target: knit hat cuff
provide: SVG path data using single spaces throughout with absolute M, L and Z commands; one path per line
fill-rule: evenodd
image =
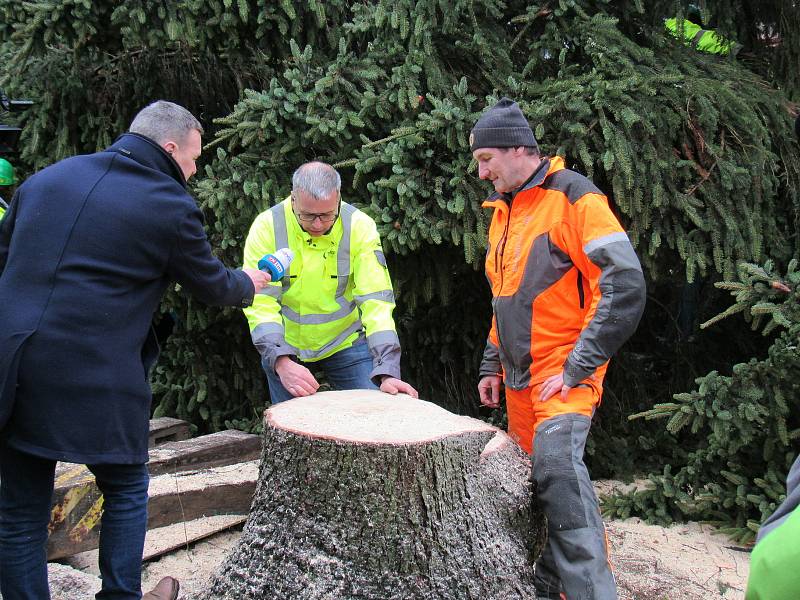
M 472 130 L 470 137 L 470 143 L 471 151 L 481 148 L 503 148 L 525 146 L 538 148 L 538 144 L 530 127 L 501 127 L 495 128 L 477 127 Z

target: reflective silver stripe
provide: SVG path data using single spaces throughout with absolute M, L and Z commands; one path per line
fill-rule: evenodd
M 371 334 L 367 337 L 368 346 L 373 347 L 383 344 L 395 344 L 399 345 L 399 338 L 397 333 L 392 330 L 385 330 L 381 331 L 378 331 Z
M 344 342 L 346 338 L 362 329 L 363 326 L 360 320 L 356 320 L 353 324 L 331 341 L 318 350 L 299 350 L 299 355 L 301 359 L 306 360 L 318 358 L 329 352 L 337 346 Z
M 338 283 L 336 295 L 336 299 L 339 304 L 344 307 L 343 300 L 345 303 L 344 294 L 348 283 L 350 271 L 352 216 L 356 210 L 353 206 L 346 203 L 342 203 L 340 218 L 341 218 L 343 230 L 337 253 L 337 269 Z
M 269 209 L 272 214 L 273 228 L 275 240 L 276 250 L 289 247 L 285 210 L 283 202 L 282 202 Z M 282 290 L 286 292 L 290 284 L 291 264 L 286 269 L 284 276 L 281 280 Z
M 629 239 L 625 232 L 617 232 L 592 240 L 585 245 L 583 249 L 585 254 L 588 255 L 598 248 L 613 243 L 621 241 L 628 241 Z
M 283 294 L 283 288 L 276 285 L 268 285 L 261 289 L 257 294 L 270 296 L 278 300 L 280 300 Z
M 269 321 L 261 323 L 252 331 L 253 340 L 263 334 L 269 334 L 278 333 L 283 335 L 284 331 L 284 327 L 282 323 Z
M 322 324 L 336 321 L 349 315 L 355 310 L 357 306 L 355 302 L 348 302 L 343 298 L 340 299 L 346 304 L 336 311 L 332 313 L 311 314 L 303 315 L 284 305 L 281 310 L 283 317 L 295 323 L 302 324 Z M 343 303 L 339 302 L 340 306 Z
M 355 296 L 355 301 L 360 305 L 369 300 L 379 300 L 387 302 L 394 303 L 395 301 L 393 290 L 383 290 L 379 291 L 361 295 Z
M 387 267 L 387 262 L 384 254 L 382 250 L 375 250 L 374 252 L 377 260 L 381 266 L 386 267 Z
M 258 325 L 251 333 L 252 340 L 262 359 L 262 365 L 265 369 L 274 370 L 277 359 L 281 356 L 287 355 L 294 356 L 298 356 L 298 349 L 286 343 L 284 335 L 284 328 L 282 323 L 266 322 Z
M 254 345 L 262 356 L 266 353 L 269 353 L 270 349 L 278 346 L 285 345 L 284 328 L 283 323 L 269 322 L 265 322 L 256 326 L 251 333 L 251 338 Z
M 278 335 L 282 341 L 284 337 L 284 327 L 282 323 L 270 322 L 264 322 L 256 326 L 251 333 L 251 338 L 254 344 L 258 345 L 258 343 L 265 341 L 277 339 Z

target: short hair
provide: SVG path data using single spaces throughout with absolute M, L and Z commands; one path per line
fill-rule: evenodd
M 141 109 L 131 123 L 129 131 L 146 137 L 159 144 L 163 144 L 169 141 L 183 141 L 191 130 L 196 130 L 202 135 L 204 131 L 199 121 L 185 108 L 174 103 L 162 100 L 158 100 Z
M 292 177 L 292 191 L 305 191 L 317 200 L 329 197 L 334 191 L 340 194 L 341 184 L 341 178 L 338 172 L 330 165 L 323 162 L 316 161 L 303 164 L 295 171 Z

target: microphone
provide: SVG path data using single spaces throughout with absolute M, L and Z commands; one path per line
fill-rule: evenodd
M 276 282 L 283 278 L 290 264 L 294 257 L 294 252 L 288 248 L 283 248 L 278 250 L 273 254 L 268 254 L 262 257 L 258 263 L 258 269 L 267 272 L 271 275 L 271 281 Z

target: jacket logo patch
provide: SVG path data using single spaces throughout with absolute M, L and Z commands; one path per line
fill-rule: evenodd
M 561 429 L 562 425 L 560 424 L 559 424 L 551 426 L 544 431 L 545 434 L 551 434 Z

